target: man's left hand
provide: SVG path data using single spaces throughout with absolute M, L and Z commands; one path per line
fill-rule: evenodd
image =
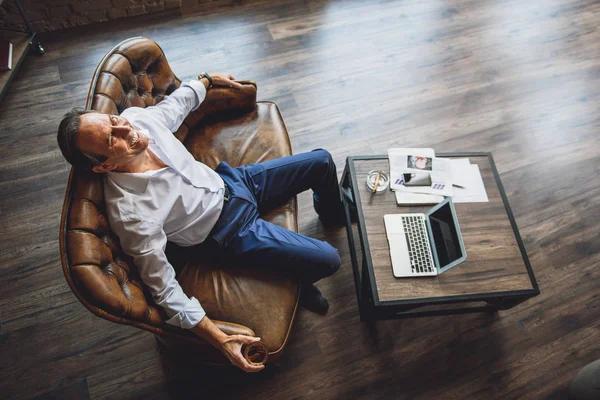
M 242 89 L 243 86 L 241 84 L 234 81 L 235 78 L 229 73 L 209 73 L 210 77 L 212 78 L 212 82 L 213 86 L 226 86 L 237 89 Z

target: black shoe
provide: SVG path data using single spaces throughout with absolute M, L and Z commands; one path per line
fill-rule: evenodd
M 346 216 L 343 208 L 337 212 L 334 212 L 319 214 L 319 219 L 324 226 L 329 227 L 346 225 Z M 350 222 L 354 224 L 357 220 L 357 214 L 355 209 L 350 209 Z
M 314 208 L 318 215 L 321 222 L 326 226 L 340 226 L 346 224 L 346 217 L 343 204 L 340 200 L 340 203 L 334 207 L 326 210 L 322 210 L 318 202 L 314 200 Z M 353 205 L 349 205 L 350 217 L 351 223 L 356 222 L 357 218 L 357 214 L 356 209 Z
M 301 292 L 299 301 L 299 305 L 307 310 L 312 311 L 319 314 L 324 315 L 328 312 L 329 304 L 327 299 L 317 287 L 313 284 L 303 284 L 301 288 Z
M 335 213 L 330 213 L 328 214 L 322 214 L 324 215 L 319 214 L 319 219 L 324 226 L 328 227 L 332 227 L 345 225 L 346 219 L 345 220 L 345 216 L 342 212 L 341 214 Z

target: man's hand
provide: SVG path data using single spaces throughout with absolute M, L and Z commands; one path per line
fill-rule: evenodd
M 231 74 L 227 73 L 208 73 L 212 79 L 212 84 L 215 86 L 226 86 L 237 89 L 242 89 L 243 86 L 240 83 L 234 82 L 234 78 Z M 208 79 L 202 77 L 201 82 L 208 88 L 209 84 Z
M 260 340 L 260 338 L 242 335 L 228 335 L 215 326 L 208 316 L 205 316 L 191 331 L 204 339 L 216 348 L 222 351 L 226 357 L 230 360 L 232 364 L 247 372 L 258 372 L 264 369 L 264 365 L 255 366 L 249 363 L 243 356 L 241 350 L 243 344 L 249 344 Z
M 248 344 L 259 341 L 260 338 L 242 335 L 230 335 L 221 341 L 221 347 L 220 349 L 231 362 L 234 365 L 247 372 L 258 372 L 264 369 L 264 365 L 252 365 L 244 358 L 241 350 L 243 344 Z

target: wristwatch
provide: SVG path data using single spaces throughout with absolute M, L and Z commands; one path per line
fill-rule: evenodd
M 207 72 L 204 72 L 198 75 L 198 80 L 202 80 L 200 79 L 205 78 L 209 81 L 209 85 L 208 88 L 211 88 L 213 85 L 213 81 L 211 77 Z

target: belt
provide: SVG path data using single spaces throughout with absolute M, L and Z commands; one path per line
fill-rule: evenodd
M 224 185 L 224 201 L 227 202 L 230 200 L 230 191 L 227 184 L 225 182 Z

